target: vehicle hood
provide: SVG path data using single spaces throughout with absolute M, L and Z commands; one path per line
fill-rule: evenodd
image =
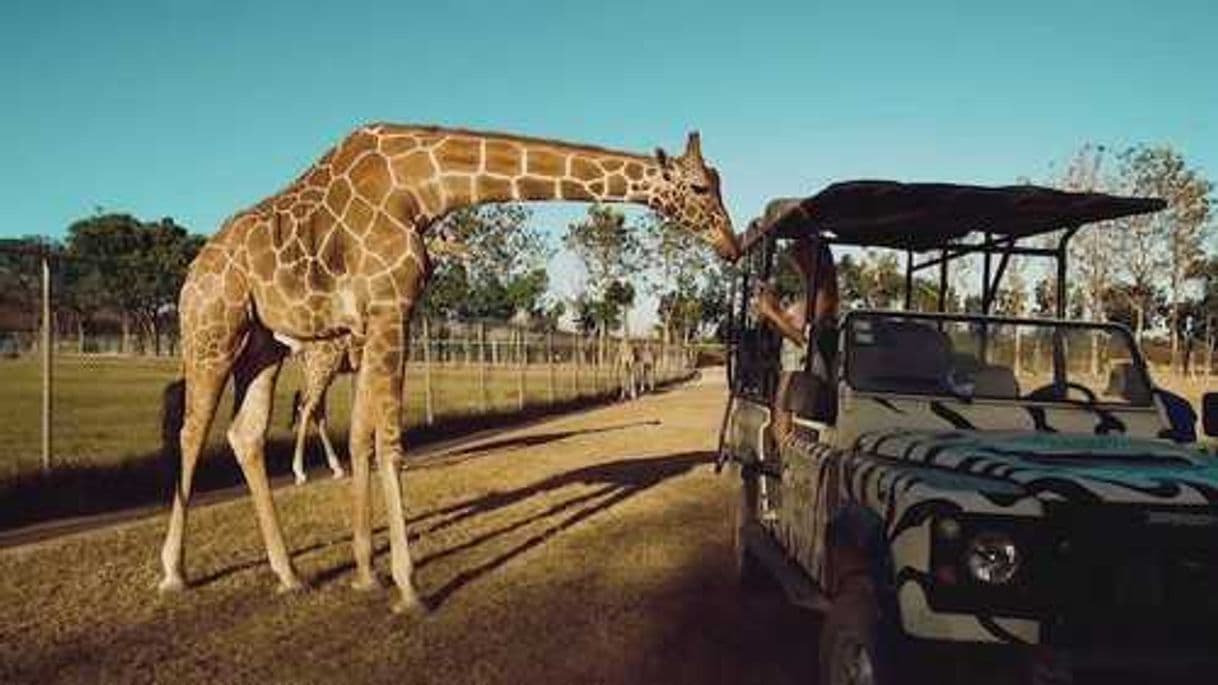
M 1160 441 L 1112 435 L 1088 435 L 1056 433 L 896 430 L 862 435 L 854 447 L 863 455 L 876 455 L 888 463 L 903 462 L 921 473 L 920 481 L 942 487 L 999 492 L 1021 496 L 1033 495 L 1042 501 L 1149 503 L 1165 505 L 1218 506 L 1218 459 L 1199 451 Z

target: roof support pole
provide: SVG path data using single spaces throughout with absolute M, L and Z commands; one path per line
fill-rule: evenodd
M 906 254 L 905 289 L 904 308 L 908 311 L 912 309 L 911 305 L 913 292 L 913 252 L 907 249 Z
M 991 281 L 991 253 L 988 249 L 983 252 L 982 305 L 982 314 L 987 316 L 990 312 L 991 301 L 989 296 Z M 985 236 L 986 245 L 991 242 L 992 238 L 990 233 L 986 231 Z
M 939 263 L 939 276 L 938 299 L 937 306 L 940 313 L 945 313 L 947 292 L 948 269 L 947 250 L 941 250 L 941 259 Z
M 988 314 L 996 299 L 998 288 L 1013 253 L 1011 248 L 1003 252 L 997 267 L 992 277 L 986 285 L 983 295 L 983 307 Z M 1013 249 L 1013 242 L 1011 246 Z
M 1067 271 L 1068 243 L 1079 227 L 1073 227 L 1065 230 L 1059 241 L 1057 250 L 1056 301 L 1056 314 L 1058 319 L 1065 319 L 1067 310 L 1066 304 L 1067 294 L 1066 282 L 1067 278 Z

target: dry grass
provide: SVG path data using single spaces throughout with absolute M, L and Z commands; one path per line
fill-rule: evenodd
M 345 482 L 325 482 L 275 493 L 288 540 L 311 591 L 289 597 L 276 596 L 248 499 L 200 509 L 190 519 L 187 570 L 198 586 L 179 597 L 159 598 L 154 592 L 164 518 L 0 553 L 0 681 L 325 682 L 515 683 L 526 682 L 808 682 L 816 637 L 806 619 L 770 597 L 741 602 L 734 583 L 730 549 L 734 478 L 715 475 L 708 461 L 716 436 L 725 389 L 716 385 L 676 391 L 553 421 L 432 462 L 414 465 L 405 478 L 420 590 L 436 609 L 426 618 L 402 618 L 388 612 L 389 593 L 357 594 L 346 586 L 351 577 Z M 377 561 L 385 571 L 385 538 L 377 533 Z

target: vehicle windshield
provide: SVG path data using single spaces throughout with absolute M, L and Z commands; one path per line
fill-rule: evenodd
M 845 324 L 846 376 L 853 389 L 867 391 L 990 399 L 1057 401 L 1146 406 L 1151 402 L 1151 385 L 1139 356 L 1134 353 L 1131 338 L 1124 329 L 1113 325 L 895 313 L 853 312 Z

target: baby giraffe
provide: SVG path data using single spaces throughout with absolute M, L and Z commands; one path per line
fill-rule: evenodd
M 350 374 L 358 371 L 361 351 L 348 334 L 337 338 L 307 341 L 300 344 L 296 354 L 300 357 L 304 379 L 304 388 L 296 393 L 293 402 L 292 420 L 296 435 L 292 467 L 297 485 L 307 482 L 307 474 L 304 468 L 304 447 L 310 423 L 314 424 L 320 437 L 333 478 L 340 479 L 346 475 L 328 435 L 326 427 L 326 396 L 329 388 L 338 374 Z M 469 259 L 469 251 L 466 245 L 441 227 L 437 234 L 426 241 L 429 254 L 433 259 L 453 258 L 464 260 Z
M 326 427 L 326 394 L 334 379 L 341 373 L 354 373 L 358 368 L 359 350 L 351 344 L 351 336 L 343 336 L 339 338 L 313 341 L 303 344 L 298 352 L 304 375 L 304 388 L 297 392 L 293 402 L 293 420 L 296 431 L 296 437 L 292 467 L 297 485 L 305 483 L 308 479 L 304 467 L 304 450 L 306 438 L 310 424 L 314 424 L 321 440 L 329 466 L 336 480 L 346 475 L 328 435 Z

